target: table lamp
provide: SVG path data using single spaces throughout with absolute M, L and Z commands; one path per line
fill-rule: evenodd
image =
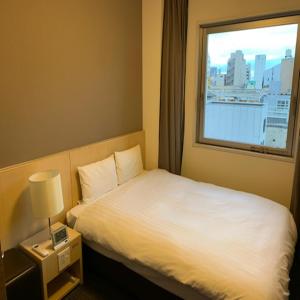
M 51 237 L 51 222 L 50 218 L 55 216 L 61 212 L 64 208 L 63 196 L 62 192 L 61 181 L 61 177 L 59 171 L 55 170 L 47 170 L 49 171 L 40 172 L 36 173 L 29 177 L 31 198 L 32 204 L 32 208 L 34 216 L 38 218 L 48 218 L 49 233 Z

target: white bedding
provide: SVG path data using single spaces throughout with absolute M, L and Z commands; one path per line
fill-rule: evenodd
M 68 226 L 71 226 L 69 227 L 74 228 L 76 222 L 79 217 L 79 216 L 83 211 L 89 204 L 84 204 L 82 203 L 77 205 L 67 212 L 66 217 Z
M 295 225 L 290 213 L 285 207 L 261 197 L 208 184 L 200 183 L 160 170 L 154 170 L 143 174 L 86 207 L 80 214 L 74 227 L 81 233 L 85 239 L 96 243 L 125 257 L 148 267 L 166 276 L 191 287 L 208 298 L 219 299 L 244 299 L 265 300 L 288 299 L 289 270 L 293 255 L 296 238 Z

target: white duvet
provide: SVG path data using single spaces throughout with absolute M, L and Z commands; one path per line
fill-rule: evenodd
M 85 239 L 95 242 L 133 261 L 143 264 L 196 290 L 210 299 L 242 299 L 265 300 L 288 299 L 289 268 L 292 261 L 296 236 L 296 231 L 293 219 L 290 213 L 285 207 L 264 198 L 251 194 L 218 187 L 214 185 L 196 182 L 161 170 L 154 170 L 145 173 L 90 205 L 80 215 L 75 226 Z

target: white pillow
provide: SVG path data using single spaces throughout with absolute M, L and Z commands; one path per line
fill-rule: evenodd
M 115 152 L 116 167 L 117 171 L 118 180 L 118 184 L 121 184 L 138 175 L 143 172 L 143 164 L 141 154 L 141 150 L 140 145 L 138 145 L 134 147 L 124 151 L 119 152 Z
M 101 161 L 89 164 L 84 166 L 78 167 L 83 199 L 83 202 L 89 202 L 95 200 L 107 192 L 108 192 L 117 187 L 117 178 L 115 162 L 113 154 L 107 158 Z

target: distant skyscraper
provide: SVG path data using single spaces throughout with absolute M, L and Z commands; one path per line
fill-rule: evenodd
M 216 77 L 218 72 L 218 71 L 217 67 L 210 67 L 210 76 L 212 77 Z
M 215 78 L 215 86 L 218 87 L 224 87 L 225 79 L 225 75 L 223 74 L 217 74 Z
M 271 94 L 279 94 L 280 92 L 281 84 L 280 80 L 281 82 L 280 76 L 281 78 L 281 64 L 278 64 L 264 71 L 263 80 L 263 87 L 268 89 Z
M 292 58 L 292 50 L 290 49 L 286 49 L 285 58 Z
M 256 55 L 255 58 L 255 66 L 254 79 L 256 83 L 255 87 L 257 88 L 255 89 L 260 89 L 262 88 L 263 80 L 263 75 L 265 70 L 266 62 L 266 55 L 262 54 L 263 55 Z
M 283 94 L 291 94 L 292 83 L 292 79 L 294 63 L 294 58 L 292 57 L 292 53 L 290 49 L 287 49 L 286 51 L 285 58 L 281 60 L 280 80 L 281 84 L 280 93 Z
M 210 75 L 210 57 L 208 54 L 207 61 L 207 66 L 206 64 L 207 70 L 206 68 L 206 73 L 207 79 Z
M 248 83 L 251 79 L 251 64 L 247 64 L 246 67 L 246 79 Z
M 246 62 L 244 58 L 243 52 L 240 50 L 235 51 L 237 52 L 232 53 L 228 61 L 227 66 L 227 72 L 225 80 L 225 84 L 229 86 L 244 87 L 246 83 Z
M 292 83 L 292 79 L 294 63 L 294 59 L 292 56 L 291 50 L 287 49 L 285 54 L 285 58 L 282 59 L 280 64 L 274 66 L 264 71 L 263 82 L 264 87 L 269 89 L 272 94 L 280 94 L 284 95 L 291 94 Z

